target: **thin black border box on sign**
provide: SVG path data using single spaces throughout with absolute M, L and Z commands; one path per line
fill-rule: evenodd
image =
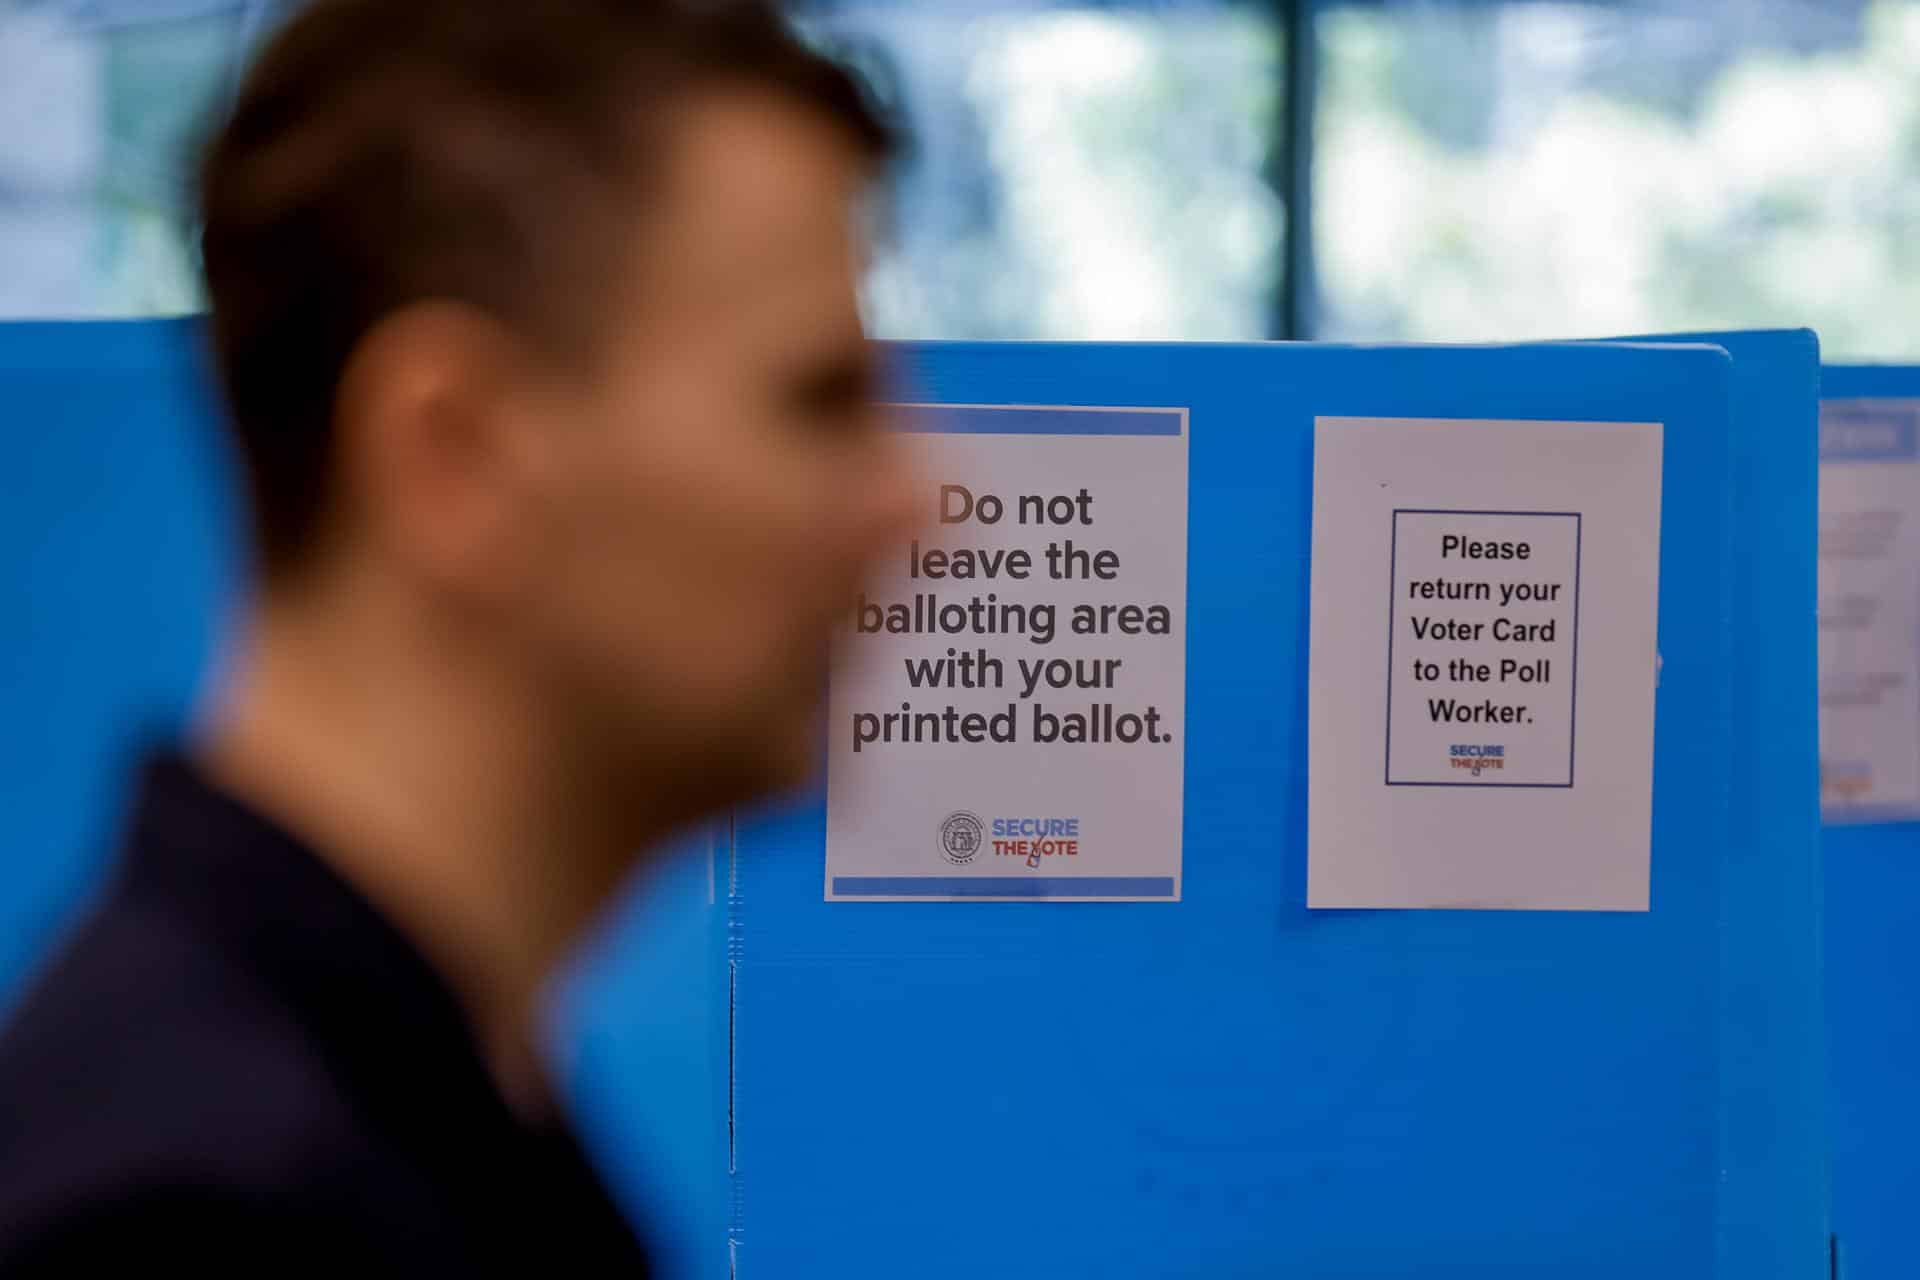
M 1386 732 L 1383 759 L 1383 783 L 1387 786 L 1433 787 L 1476 787 L 1550 789 L 1570 789 L 1574 786 L 1577 739 L 1577 695 L 1580 589 L 1583 522 L 1579 512 L 1396 508 L 1391 512 L 1389 587 L 1389 643 L 1387 653 Z M 1572 678 L 1570 691 L 1568 780 L 1564 783 L 1463 781 L 1457 782 L 1418 781 L 1396 781 L 1391 778 L 1391 760 L 1393 653 L 1398 607 L 1397 574 L 1398 519 L 1401 514 L 1573 518 L 1576 532 L 1571 662 Z

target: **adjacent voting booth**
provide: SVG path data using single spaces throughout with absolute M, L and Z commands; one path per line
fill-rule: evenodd
M 1913 993 L 1920 970 L 1920 540 L 1920 367 L 1841 366 L 1824 369 L 1821 429 L 1821 566 L 1822 740 L 1827 914 L 1826 979 L 1830 1029 L 1834 1212 L 1845 1272 L 1853 1280 L 1905 1277 L 1920 1271 L 1920 1234 L 1913 1226 L 1913 1206 L 1920 1193 L 1920 1008 Z
M 829 779 L 812 801 L 693 832 L 615 917 L 553 1004 L 550 1036 L 586 1140 L 676 1276 L 1157 1275 L 1799 1277 L 1825 1274 L 1811 800 L 1811 612 L 1812 336 L 1762 333 L 1671 342 L 1460 349 L 1285 346 L 911 346 L 896 348 L 908 446 L 921 453 L 930 518 L 857 600 L 824 729 Z M 212 441 L 191 323 L 0 326 L 0 376 L 25 471 L 6 516 L 14 736 L 0 977 L 16 986 L 105 859 L 130 725 L 178 729 L 206 677 L 239 577 L 236 507 Z M 1857 1156 L 1868 1120 L 1847 1018 L 1888 1019 L 1897 983 L 1876 973 L 1835 1016 L 1841 1243 L 1856 1276 L 1878 1242 L 1850 1225 L 1848 1191 L 1899 1196 L 1895 1146 L 1872 1171 Z M 1886 880 L 1848 905 L 1846 877 L 1903 866 L 1892 828 L 1853 827 L 1885 856 L 1835 868 L 1833 970 L 1902 909 Z
M 1806 777 L 1798 833 L 1732 852 L 1755 828 L 1729 811 L 1778 785 L 1735 709 L 1742 670 L 1768 670 L 1799 687 L 1768 727 L 1801 762 L 1812 755 L 1811 667 L 1753 637 L 1773 605 L 1733 548 L 1742 515 L 1810 512 L 1811 455 L 1775 467 L 1730 428 L 1737 363 L 1707 345 L 1404 349 L 931 345 L 902 347 L 906 423 L 925 438 L 932 526 L 869 588 L 848 644 L 865 666 L 836 684 L 827 731 L 830 782 L 814 804 L 736 823 L 731 881 L 733 1238 L 741 1274 L 1487 1276 L 1808 1276 L 1828 1264 L 1816 1097 L 1802 1056 L 1819 1037 L 1805 939 L 1774 949 L 1811 918 L 1783 905 L 1814 858 Z M 1812 413 L 1809 372 L 1799 367 L 1742 398 L 1797 380 L 1801 430 Z M 1794 591 L 1811 552 L 1780 536 Z M 1776 986 L 1792 990 L 1785 1012 L 1750 1005 Z

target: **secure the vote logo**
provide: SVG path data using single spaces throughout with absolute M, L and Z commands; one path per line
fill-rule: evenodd
M 970 864 L 981 850 L 985 828 L 983 820 L 972 812 L 956 811 L 945 818 L 940 825 L 939 834 L 941 853 L 949 863 L 962 866 Z
M 1449 749 L 1451 764 L 1455 770 L 1468 770 L 1476 780 L 1484 770 L 1503 770 L 1505 762 L 1505 746 L 1501 744 L 1452 744 Z
M 1038 870 L 1047 859 L 1078 857 L 1082 851 L 1079 817 L 994 817 L 991 823 L 992 846 L 995 857 L 1017 859 L 1029 869 Z

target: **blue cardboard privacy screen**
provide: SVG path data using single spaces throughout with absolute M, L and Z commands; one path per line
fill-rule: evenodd
M 1821 889 L 1815 632 L 1819 359 L 1817 337 L 1809 330 L 1672 335 L 1647 341 L 1714 343 L 1732 354 L 1731 406 L 1733 473 L 1734 764 L 1724 885 L 1723 989 L 1726 1162 L 1767 1194 L 1727 1204 L 1726 1274 L 1764 1276 L 1775 1259 L 1787 1262 L 1783 1275 L 1815 1275 L 1827 1265 L 1829 1204 L 1821 963 Z
M 912 399 L 941 404 L 1180 405 L 1191 419 L 1184 899 L 1179 905 L 849 904 L 820 901 L 825 816 L 819 803 L 740 822 L 733 857 L 735 1239 L 742 1276 L 1199 1275 L 1676 1277 L 1804 1276 L 1783 1258 L 1737 1271 L 1728 1226 L 1783 1210 L 1781 1185 L 1739 1162 L 1723 1059 L 1727 967 L 1764 962 L 1721 925 L 1731 751 L 1729 374 L 1726 353 L 1698 347 L 1415 348 L 915 345 L 898 349 Z M 1306 615 L 1312 419 L 1317 415 L 1652 421 L 1666 424 L 1651 913 L 1312 912 L 1304 909 Z
M 1914 1206 L 1920 1192 L 1920 1004 L 1914 992 L 1920 973 L 1920 822 L 1831 825 L 1825 829 L 1826 990 L 1829 1028 L 1830 1111 L 1833 1143 L 1833 1214 L 1847 1280 L 1894 1280 L 1920 1274 L 1920 1232 L 1914 1225 Z M 1828 366 L 1823 370 L 1822 397 L 1834 399 L 1920 399 L 1920 366 Z
M 0 671 L 10 723 L 0 754 L 8 842 L 0 867 L 0 996 L 8 1007 L 35 963 L 104 871 L 116 837 L 133 753 L 184 728 L 204 681 L 240 577 L 238 510 L 202 374 L 198 324 L 191 322 L 0 324 L 0 394 L 10 467 L 0 520 L 0 586 L 8 619 Z M 714 903 L 708 847 L 703 841 L 641 884 L 561 992 L 550 1023 L 570 1100 L 618 1197 L 645 1225 L 665 1277 L 701 1277 L 725 1273 L 725 1006 L 720 941 L 725 919 Z
M 918 398 L 942 403 L 1176 405 L 1192 409 L 1184 901 L 1178 905 L 828 904 L 820 901 L 821 813 L 817 806 L 742 821 L 717 885 L 704 847 L 666 864 L 635 894 L 560 993 L 551 1028 L 587 1141 L 675 1274 L 813 1275 L 1306 1274 L 1321 1276 L 1803 1276 L 1805 1226 L 1818 1218 L 1799 1103 L 1812 1061 L 1785 1042 L 1805 1018 L 1804 919 L 1794 892 L 1803 744 L 1796 694 L 1744 707 L 1732 687 L 1798 688 L 1805 638 L 1762 622 L 1800 597 L 1811 549 L 1793 538 L 1809 499 L 1788 423 L 1804 409 L 1805 335 L 1726 335 L 1735 359 L 1701 348 L 1354 349 L 1305 347 L 911 347 L 900 350 Z M 1652 912 L 1644 915 L 1305 911 L 1303 740 L 1311 418 L 1316 414 L 1662 421 L 1666 427 Z M 9 995 L 104 865 L 129 749 L 188 718 L 238 579 L 236 505 L 210 429 L 194 324 L 0 325 L 0 379 L 15 458 L 0 579 L 12 594 L 7 792 L 13 839 L 0 879 L 0 981 Z M 1916 826 L 1830 832 L 1838 1222 L 1852 1276 L 1904 1275 L 1915 1252 L 1890 1215 L 1910 1203 L 1919 1027 L 1901 977 L 1916 965 Z M 1920 374 L 1850 389 L 1838 370 L 1829 394 L 1920 394 Z
M 629 1216 L 642 1226 L 658 1274 L 678 1280 L 705 1280 L 726 1274 L 727 1179 L 725 922 L 716 854 L 727 832 L 724 826 L 692 835 L 677 852 L 646 873 L 561 987 L 550 1019 L 550 1042 L 583 1141 Z M 565 1258 L 564 1242 L 556 1242 L 556 1257 Z
M 27 973 L 96 881 L 118 833 L 123 789 L 144 737 L 176 733 L 187 717 L 216 644 L 220 613 L 237 580 L 235 505 L 214 444 L 214 424 L 201 375 L 196 326 L 178 321 L 138 324 L 0 324 L 0 414 L 7 457 L 6 499 L 0 506 L 0 592 L 6 625 L 0 691 L 10 724 L 0 743 L 0 799 L 7 821 L 6 853 L 0 861 L 0 1009 L 10 1008 Z

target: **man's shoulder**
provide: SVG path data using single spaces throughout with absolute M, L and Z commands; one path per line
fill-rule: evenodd
M 85 1220 L 92 1204 L 119 1202 L 135 1207 L 192 1191 L 203 1202 L 229 1188 L 259 1197 L 356 1160 L 353 1111 L 292 1010 L 216 936 L 165 904 L 110 896 L 36 978 L 0 1035 L 0 1186 L 0 1254 L 33 1224 Z

